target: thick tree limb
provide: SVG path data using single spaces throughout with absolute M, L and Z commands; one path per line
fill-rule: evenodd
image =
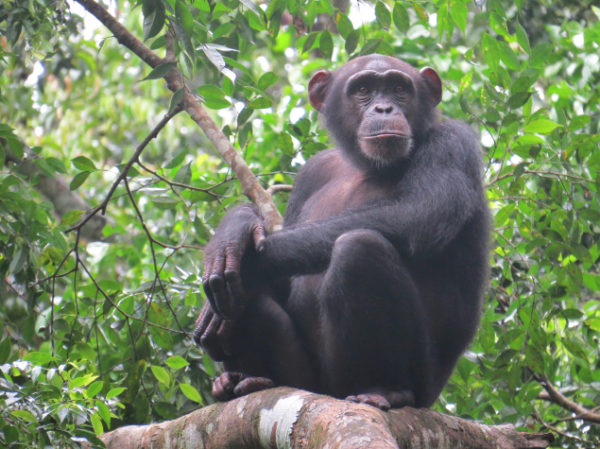
M 169 89 L 175 92 L 184 88 L 183 107 L 193 120 L 197 123 L 214 145 L 227 164 L 231 166 L 236 176 L 240 181 L 245 195 L 256 204 L 269 230 L 275 230 L 281 227 L 282 219 L 270 195 L 262 187 L 242 157 L 233 147 L 230 142 L 204 108 L 197 97 L 193 94 L 185 83 L 180 71 L 175 66 L 165 77 Z M 94 0 L 75 0 L 80 4 L 112 32 L 119 42 L 133 52 L 149 65 L 154 68 L 169 61 L 165 58 L 161 58 L 117 21 L 108 11 Z
M 518 432 L 510 425 L 494 426 L 481 425 L 474 422 L 441 414 L 430 410 L 407 408 L 385 412 L 364 404 L 357 404 L 286 387 L 282 387 L 256 393 L 225 403 L 220 403 L 203 408 L 177 419 L 157 424 L 122 427 L 101 437 L 108 449 L 175 448 L 185 449 L 200 448 L 208 449 L 227 448 L 290 448 L 385 449 L 453 449 L 459 447 L 463 449 L 535 449 L 548 447 L 553 438 L 551 434 L 530 434 Z

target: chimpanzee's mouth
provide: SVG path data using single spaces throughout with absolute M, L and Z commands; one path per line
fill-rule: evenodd
M 405 139 L 409 139 L 408 135 L 394 131 L 382 131 L 377 133 L 363 136 L 359 136 L 359 139 L 364 140 L 374 140 L 392 138 Z

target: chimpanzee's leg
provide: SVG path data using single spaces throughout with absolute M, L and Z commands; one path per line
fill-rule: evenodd
M 224 359 L 225 372 L 213 384 L 213 395 L 220 400 L 226 400 L 276 385 L 283 385 L 309 389 L 316 387 L 316 368 L 309 358 L 288 314 L 277 302 L 267 295 L 260 295 L 249 303 L 248 308 L 235 324 L 229 356 Z
M 355 230 L 344 234 L 336 240 L 328 269 L 323 279 L 318 293 L 322 316 L 323 348 L 320 355 L 321 369 L 326 390 L 337 396 L 360 402 L 366 402 L 384 409 L 406 405 L 423 405 L 419 402 L 429 384 L 428 379 L 432 366 L 427 318 L 420 300 L 420 294 L 410 274 L 393 245 L 380 234 L 370 230 Z

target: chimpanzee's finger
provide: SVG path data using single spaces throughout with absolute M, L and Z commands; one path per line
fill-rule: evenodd
M 214 315 L 212 308 L 209 303 L 205 303 L 196 321 L 195 326 L 194 336 L 193 337 L 196 344 L 201 345 L 200 341 L 202 336 L 206 330 L 209 324 L 211 319 Z
M 262 251 L 266 242 L 266 235 L 264 225 L 261 223 L 256 225 L 253 231 L 253 239 L 255 247 L 255 248 L 258 252 Z

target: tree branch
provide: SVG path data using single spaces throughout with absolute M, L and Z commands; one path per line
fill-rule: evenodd
M 597 413 L 586 408 L 571 400 L 564 395 L 551 384 L 548 379 L 544 377 L 545 378 L 538 378 L 538 380 L 544 388 L 548 394 L 548 400 L 562 407 L 563 408 L 576 414 L 578 418 L 591 423 L 600 424 L 600 413 Z
M 282 219 L 270 195 L 262 187 L 242 157 L 233 147 L 227 138 L 207 112 L 198 99 L 187 86 L 180 71 L 175 67 L 164 77 L 170 90 L 174 92 L 184 88 L 183 107 L 192 119 L 197 123 L 214 145 L 227 164 L 231 166 L 236 176 L 240 181 L 245 195 L 256 204 L 269 230 L 275 230 L 281 227 Z M 133 52 L 149 65 L 154 68 L 169 61 L 167 58 L 161 58 L 124 27 L 104 8 L 94 0 L 75 0 L 80 4 L 112 32 L 119 42 Z
M 458 447 L 465 449 L 538 449 L 547 448 L 553 439 L 552 434 L 532 434 L 517 432 L 511 425 L 489 426 L 423 409 L 405 408 L 384 412 L 368 405 L 349 402 L 286 387 L 281 387 L 256 393 L 228 402 L 211 405 L 174 420 L 156 424 L 123 427 L 101 436 L 108 449 L 159 448 L 175 447 L 186 449 L 201 447 L 207 449 L 229 448 L 234 447 L 239 449 L 260 447 L 281 448 L 299 447 L 315 449 L 334 447 L 341 449 L 369 448 L 378 449 L 444 449 Z

